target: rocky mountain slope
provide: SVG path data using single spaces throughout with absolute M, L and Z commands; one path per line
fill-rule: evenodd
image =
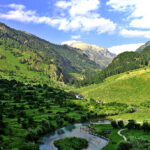
M 80 49 L 84 52 L 82 53 L 88 56 L 90 60 L 94 61 L 99 65 L 100 65 L 101 68 L 105 68 L 109 63 L 111 63 L 112 60 L 116 55 L 108 51 L 108 49 L 104 48 L 101 47 L 96 45 L 92 45 L 78 41 L 76 42 L 74 42 L 69 46 Z
M 137 52 L 141 52 L 146 48 L 149 46 L 150 46 L 150 41 L 147 42 L 143 45 L 139 47 L 136 51 Z

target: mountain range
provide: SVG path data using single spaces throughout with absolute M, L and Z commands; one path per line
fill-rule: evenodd
M 75 41 L 77 42 L 73 42 L 70 44 L 68 45 L 74 48 L 77 48 L 82 50 L 83 52 L 83 54 L 87 55 L 89 59 L 93 61 L 98 64 L 101 68 L 104 68 L 108 66 L 116 55 L 110 52 L 109 51 L 108 49 L 95 45 L 93 45 L 81 42 L 82 41 Z
M 145 67 L 146 66 L 150 66 L 150 41 L 149 41 L 144 45 L 142 46 L 134 52 L 124 52 L 116 56 L 108 66 L 104 69 L 95 73 L 96 74 L 87 74 L 87 75 L 84 79 L 84 80 L 77 82 L 77 86 L 80 86 L 87 85 L 95 83 L 99 83 L 103 82 L 106 78 L 114 75 L 129 71 Z

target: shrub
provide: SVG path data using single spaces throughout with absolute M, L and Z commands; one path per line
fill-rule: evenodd
M 122 141 L 124 142 L 120 142 L 117 148 L 117 150 L 131 150 L 129 149 L 133 146 L 128 142 L 126 142 Z
M 121 128 L 125 127 L 124 126 L 124 122 L 121 120 L 119 121 L 118 122 L 118 126 Z
M 118 126 L 116 121 L 112 121 L 111 124 L 113 128 L 117 128 Z

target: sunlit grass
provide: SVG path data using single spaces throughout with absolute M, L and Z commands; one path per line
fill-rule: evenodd
M 150 101 L 150 89 L 149 91 L 150 83 L 150 68 L 141 68 L 143 69 L 138 69 L 131 72 L 128 72 L 113 76 L 109 77 L 104 82 L 100 84 L 96 84 L 85 87 L 80 88 L 75 90 L 77 92 L 81 94 L 86 98 L 88 99 L 92 98 L 96 100 L 100 100 L 104 102 L 114 102 L 125 103 L 131 105 L 135 105 L 136 109 L 137 107 L 137 112 L 132 114 L 127 114 L 116 116 L 110 117 L 112 118 L 131 119 L 142 120 L 146 120 L 150 119 L 150 112 L 148 109 L 141 107 L 142 103 Z

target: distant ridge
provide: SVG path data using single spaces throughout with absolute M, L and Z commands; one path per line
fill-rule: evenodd
M 82 53 L 88 56 L 90 60 L 95 61 L 96 64 L 97 62 L 98 66 L 99 64 L 101 68 L 105 68 L 108 64 L 110 64 L 112 60 L 116 55 L 108 51 L 110 50 L 107 49 L 96 45 L 92 45 L 85 43 L 84 43 L 80 41 L 75 41 L 77 42 L 73 42 L 69 44 L 69 46 L 80 49 L 84 52 Z
M 146 48 L 150 46 L 150 41 L 147 42 L 143 45 L 139 47 L 136 51 L 137 52 L 141 52 Z

